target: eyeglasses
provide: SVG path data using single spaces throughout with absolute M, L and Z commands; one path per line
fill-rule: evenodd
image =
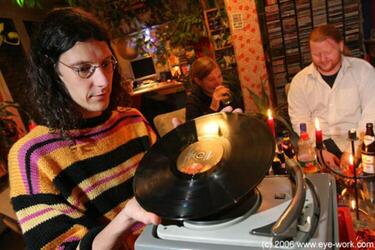
M 96 65 L 88 63 L 84 63 L 80 65 L 76 66 L 71 66 L 59 61 L 57 62 L 69 68 L 78 74 L 78 76 L 84 79 L 88 79 L 89 78 L 93 75 L 97 68 L 102 68 L 104 71 L 109 72 L 113 72 L 117 64 L 117 60 L 112 56 L 112 57 L 105 60 L 104 60 L 102 64 L 98 65 Z

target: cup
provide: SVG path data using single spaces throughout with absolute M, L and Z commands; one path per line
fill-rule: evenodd
M 222 100 L 222 104 L 225 106 L 226 106 L 232 103 L 233 99 L 232 94 L 233 93 L 229 92 L 225 94 L 225 98 Z

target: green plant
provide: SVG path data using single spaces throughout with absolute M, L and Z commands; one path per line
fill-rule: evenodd
M 244 87 L 248 92 L 258 110 L 257 115 L 262 117 L 263 119 L 267 119 L 267 113 L 268 109 L 271 109 L 273 113 L 273 117 L 276 121 L 276 126 L 277 131 L 281 132 L 281 131 L 286 129 L 290 132 L 290 136 L 293 143 L 298 140 L 298 136 L 293 130 L 287 111 L 287 104 L 286 104 L 272 108 L 270 101 L 269 95 L 267 93 L 265 86 L 267 81 L 261 79 L 261 91 L 259 95 L 257 94 L 246 86 Z
M 172 46 L 182 46 L 191 45 L 195 44 L 199 42 L 201 38 L 208 36 L 205 31 L 204 26 L 202 15 L 200 9 L 195 9 L 189 14 L 179 14 L 171 23 L 171 28 L 167 36 L 169 37 Z
M 19 7 L 23 7 L 25 6 L 33 8 L 35 7 L 42 8 L 42 5 L 41 0 L 12 0 L 12 3 L 18 5 Z
M 248 92 L 253 101 L 257 108 L 260 114 L 267 115 L 267 110 L 271 107 L 269 99 L 269 97 L 265 88 L 266 80 L 262 80 L 261 78 L 261 91 L 259 95 L 246 86 L 244 87 Z

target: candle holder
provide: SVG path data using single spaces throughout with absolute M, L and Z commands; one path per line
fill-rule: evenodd
M 375 229 L 375 218 L 372 211 L 375 209 L 375 207 L 368 204 L 365 198 L 365 195 L 363 191 L 363 182 L 358 182 L 359 186 L 358 185 L 359 196 L 356 200 L 355 188 L 356 189 L 354 181 L 350 181 L 340 178 L 342 179 L 337 180 L 337 186 L 342 188 L 340 192 L 338 192 L 338 206 L 350 208 L 351 217 L 352 217 L 353 226 L 355 230 L 371 229 Z
M 322 148 L 323 150 L 323 136 L 322 129 L 320 127 L 319 119 L 317 118 L 315 118 L 315 134 L 316 148 L 321 150 Z

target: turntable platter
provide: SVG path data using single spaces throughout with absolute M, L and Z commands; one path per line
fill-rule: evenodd
M 135 197 L 143 208 L 160 216 L 165 219 L 176 220 L 197 219 L 211 215 L 235 205 L 247 194 L 256 187 L 264 177 L 272 161 L 274 152 L 274 140 L 270 131 L 263 121 L 245 114 L 223 113 L 216 113 L 197 118 L 179 126 L 160 139 L 145 155 L 136 171 L 134 178 L 134 189 Z

